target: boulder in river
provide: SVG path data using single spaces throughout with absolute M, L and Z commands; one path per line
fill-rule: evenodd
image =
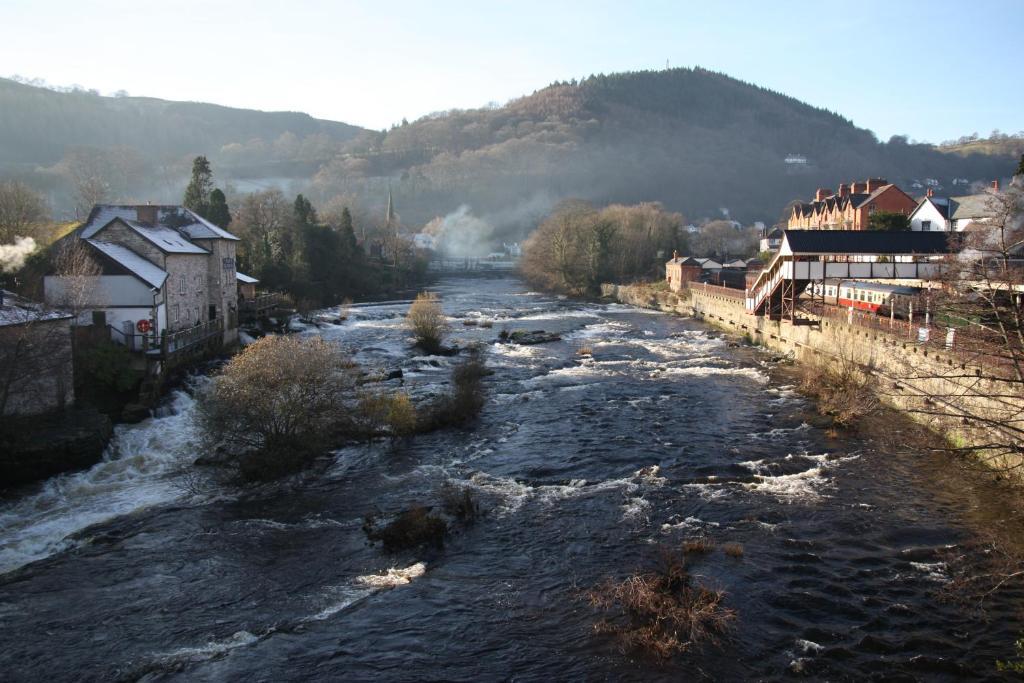
M 561 339 L 560 335 L 542 330 L 536 330 L 532 331 L 515 331 L 508 334 L 507 341 L 521 345 L 532 345 L 560 341 Z

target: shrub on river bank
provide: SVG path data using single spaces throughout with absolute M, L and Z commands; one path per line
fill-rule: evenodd
M 419 294 L 409 309 L 407 316 L 407 324 L 416 339 L 416 344 L 429 354 L 438 354 L 443 350 L 442 344 L 449 327 L 437 297 L 430 293 L 424 292 Z
M 298 469 L 327 445 L 329 435 L 339 427 L 352 423 L 344 401 L 355 385 L 354 365 L 331 344 L 318 337 L 267 336 L 249 345 L 227 363 L 208 389 L 199 396 L 199 417 L 207 445 L 212 451 L 224 454 L 224 462 L 236 469 L 243 478 L 251 480 L 273 479 Z
M 859 419 L 877 410 L 880 405 L 875 378 L 870 371 L 845 357 L 844 353 L 839 353 L 837 357 L 823 358 L 817 356 L 808 359 L 802 366 L 800 386 L 802 391 L 816 398 L 819 412 L 823 415 L 831 416 L 836 425 L 843 427 L 850 427 Z
M 440 397 L 429 404 L 420 412 L 417 427 L 419 432 L 427 432 L 446 427 L 463 425 L 477 417 L 483 408 L 485 401 L 485 394 L 482 382 L 483 378 L 490 373 L 478 353 L 473 353 L 470 358 L 453 368 L 452 377 L 452 392 Z
M 332 446 L 349 441 L 386 437 L 404 437 L 449 426 L 462 425 L 476 417 L 484 405 L 483 377 L 489 374 L 477 352 L 452 370 L 452 391 L 418 408 L 407 394 L 378 388 L 367 382 L 357 391 L 358 367 L 331 344 L 318 337 L 266 336 L 250 345 L 225 365 L 222 371 L 198 397 L 200 424 L 210 456 L 200 458 L 206 464 L 225 465 L 247 481 L 268 481 L 296 471 Z

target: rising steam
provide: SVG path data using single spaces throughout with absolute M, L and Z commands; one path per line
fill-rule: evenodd
M 6 245 L 0 245 L 0 272 L 13 272 L 18 270 L 24 266 L 25 260 L 36 248 L 36 243 L 34 239 L 30 237 L 16 237 L 14 244 Z
M 462 205 L 454 212 L 442 218 L 434 219 L 424 228 L 424 232 L 434 236 L 437 250 L 452 258 L 471 258 L 486 255 L 494 242 L 494 228 L 489 222 L 472 215 L 469 205 Z

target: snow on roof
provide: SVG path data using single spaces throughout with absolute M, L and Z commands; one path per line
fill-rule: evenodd
M 209 252 L 201 247 L 190 242 L 186 237 L 176 230 L 161 226 L 152 226 L 142 223 L 121 219 L 114 220 L 120 220 L 151 242 L 162 251 L 169 253 L 209 254 Z
M 141 280 L 154 288 L 160 288 L 163 284 L 167 277 L 167 273 L 163 270 L 124 246 L 86 238 L 85 242 L 115 261 Z
M 198 214 L 188 209 L 182 207 L 181 211 L 196 220 L 195 222 L 181 226 L 179 229 L 186 233 L 191 239 L 225 239 L 239 241 L 238 237 L 207 220 Z
M 215 225 L 193 211 L 184 207 L 175 205 L 162 205 L 154 206 L 146 205 L 142 209 L 156 212 L 157 229 L 162 227 L 179 231 L 188 239 L 225 239 L 237 241 L 239 238 Z M 139 223 L 140 206 L 134 205 L 115 205 L 99 204 L 93 208 L 86 222 L 81 229 L 81 237 L 90 238 L 116 218 L 132 223 Z
M 48 310 L 41 304 L 33 302 L 6 290 L 2 290 L 0 308 L 0 327 L 42 321 L 50 321 L 71 318 L 70 314 L 56 310 Z
M 245 284 L 255 284 L 259 282 L 259 280 L 245 274 L 236 271 L 236 280 Z

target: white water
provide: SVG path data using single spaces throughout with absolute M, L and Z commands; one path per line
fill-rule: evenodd
M 118 426 L 101 462 L 85 471 L 57 476 L 46 481 L 37 492 L 0 506 L 0 573 L 4 573 L 70 548 L 75 543 L 69 537 L 92 525 L 155 505 L 173 501 L 186 495 L 179 476 L 196 457 L 194 417 L 196 401 L 184 391 L 176 391 L 173 396 L 170 415 L 145 420 L 139 424 Z

